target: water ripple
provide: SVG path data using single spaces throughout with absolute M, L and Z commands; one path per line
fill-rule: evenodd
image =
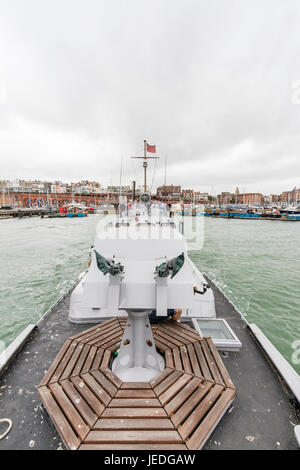
M 205 238 L 203 250 L 189 252 L 191 257 L 200 270 L 204 271 L 230 299 L 246 317 L 248 321 L 256 323 L 290 363 L 300 374 L 300 366 L 292 363 L 293 342 L 300 338 L 300 293 L 299 289 L 300 281 L 300 223 L 258 221 L 248 220 L 241 221 L 205 218 Z

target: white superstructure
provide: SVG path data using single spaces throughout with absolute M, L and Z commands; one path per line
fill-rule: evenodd
M 159 373 L 164 367 L 164 359 L 157 353 L 154 343 L 149 318 L 149 314 L 164 318 L 181 310 L 184 317 L 212 318 L 216 317 L 213 292 L 207 285 L 204 278 L 189 258 L 186 241 L 182 233 L 184 225 L 175 218 L 171 218 L 168 206 L 159 202 L 151 204 L 151 196 L 147 191 L 147 167 L 149 158 L 157 159 L 157 156 L 148 156 L 147 152 L 156 153 L 156 146 L 150 145 L 144 140 L 144 157 L 135 157 L 143 160 L 144 178 L 144 192 L 140 197 L 140 201 L 129 204 L 122 195 L 119 199 L 119 215 L 105 218 L 106 223 L 98 230 L 91 254 L 91 261 L 89 269 L 71 295 L 69 315 L 69 321 L 76 323 L 85 323 L 98 322 L 106 318 L 128 315 L 127 322 L 117 357 L 111 366 L 113 372 L 124 381 L 148 381 Z
M 156 310 L 157 315 L 167 316 L 167 310 L 182 308 L 182 317 L 215 317 L 214 297 L 211 289 L 205 289 L 206 281 L 189 257 L 186 242 L 184 236 L 180 231 L 180 223 L 178 219 L 169 217 L 165 205 L 152 205 L 148 208 L 143 204 L 139 204 L 128 206 L 128 214 L 113 219 L 109 218 L 107 223 L 101 232 L 97 233 L 91 255 L 91 263 L 89 269 L 73 292 L 71 298 L 69 320 L 75 323 L 84 323 L 97 322 L 108 317 L 126 315 L 128 309 L 137 308 L 151 311 Z M 159 277 L 156 273 L 157 266 L 180 255 L 184 253 L 184 265 L 174 277 Z M 118 275 L 105 274 L 98 268 L 96 256 L 96 252 L 106 259 L 119 263 L 123 267 L 123 271 Z M 201 292 L 206 291 L 202 295 L 194 293 L 194 287 Z
M 124 381 L 142 381 L 149 380 L 160 372 L 164 367 L 164 361 L 156 351 L 148 317 L 150 313 L 166 318 L 171 311 L 181 308 L 183 317 L 200 318 L 215 318 L 214 296 L 212 290 L 207 287 L 205 279 L 189 258 L 186 240 L 180 230 L 180 222 L 175 218 L 171 218 L 164 204 L 144 204 L 138 203 L 126 206 L 122 205 L 122 213 L 117 217 L 107 217 L 107 222 L 97 234 L 91 253 L 91 265 L 72 294 L 70 303 L 69 320 L 75 323 L 84 323 L 99 322 L 106 318 L 129 315 L 118 355 L 112 366 L 112 370 Z

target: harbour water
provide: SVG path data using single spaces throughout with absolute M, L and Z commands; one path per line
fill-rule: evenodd
M 230 299 L 249 321 L 256 323 L 295 369 L 300 374 L 300 354 L 294 353 L 300 342 L 300 294 L 299 290 L 300 278 L 300 224 L 285 222 L 217 219 L 205 218 L 204 225 L 205 241 L 202 249 L 190 251 L 191 257 L 201 271 L 205 272 Z M 28 324 L 37 322 L 47 310 L 73 283 L 81 272 L 87 268 L 88 253 L 93 242 L 96 228 L 99 219 L 99 215 L 91 215 L 86 218 L 62 219 L 42 219 L 38 218 L 10 219 L 0 221 L 0 348 L 6 347 Z

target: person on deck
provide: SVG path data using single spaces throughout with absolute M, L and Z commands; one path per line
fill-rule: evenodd
M 158 323 L 161 321 L 162 321 L 167 318 L 170 318 L 174 320 L 179 322 L 182 314 L 182 309 L 168 309 L 167 312 L 167 317 L 163 316 L 157 316 L 156 314 L 156 310 L 154 310 L 150 313 L 149 318 L 150 323 Z

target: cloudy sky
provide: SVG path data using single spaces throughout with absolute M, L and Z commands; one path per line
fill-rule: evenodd
M 167 182 L 210 192 L 229 191 L 239 185 L 240 191 L 282 192 L 300 184 L 300 0 L 33 0 L 0 0 L 0 179 L 30 178 L 68 181 L 84 179 L 101 181 L 103 185 L 119 183 L 121 159 L 123 163 L 122 183 L 130 183 L 133 179 L 142 184 L 141 161 L 130 159 L 142 150 L 144 139 L 156 145 L 161 159 L 149 172 L 149 181 L 155 187 L 164 182 L 164 162 L 167 154 Z

